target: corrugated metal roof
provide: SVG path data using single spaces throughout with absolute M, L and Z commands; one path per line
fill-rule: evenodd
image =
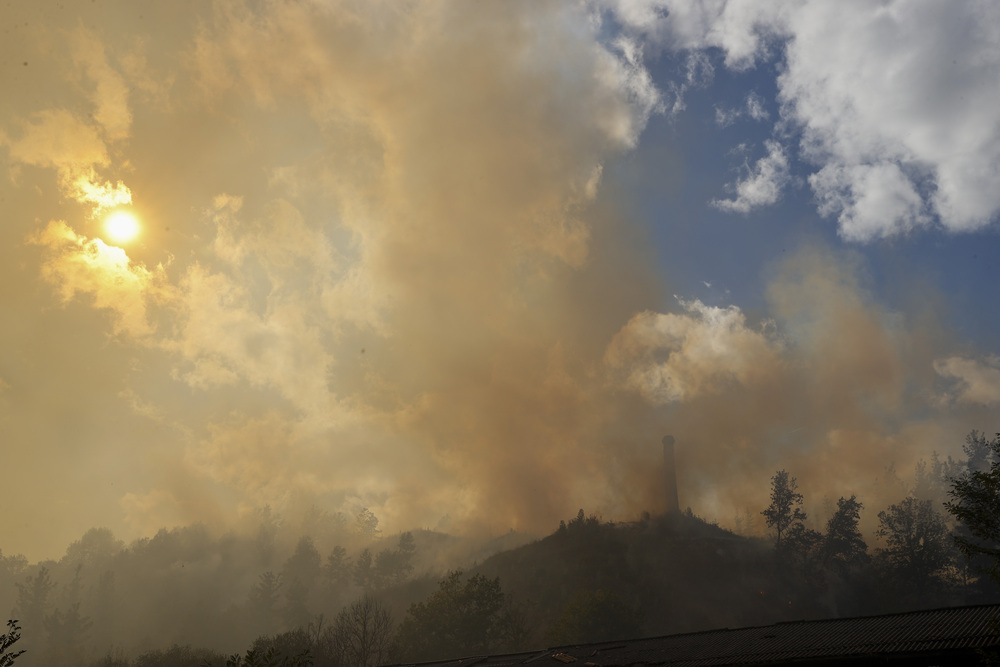
M 535 667 L 559 667 L 565 663 L 577 667 L 607 667 L 627 665 L 672 665 L 696 667 L 790 663 L 804 661 L 899 656 L 948 652 L 960 652 L 1000 646 L 1000 605 L 980 605 L 919 611 L 889 615 L 810 621 L 788 622 L 765 626 L 717 630 L 644 639 L 558 647 L 538 652 L 470 658 L 429 664 L 467 667 L 471 665 L 496 667 L 530 663 Z

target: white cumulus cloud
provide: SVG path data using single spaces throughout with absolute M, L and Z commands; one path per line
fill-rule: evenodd
M 935 222 L 948 231 L 973 231 L 993 223 L 1000 212 L 1000 73 L 1000 4 L 986 0 L 951 3 L 928 0 L 813 2 L 725 0 L 622 0 L 606 3 L 628 30 L 663 48 L 677 52 L 721 50 L 726 67 L 743 71 L 771 58 L 781 61 L 777 82 L 782 124 L 801 133 L 800 155 L 817 169 L 809 180 L 824 215 L 836 218 L 843 237 L 860 242 L 901 234 Z
M 937 360 L 933 364 L 935 370 L 940 376 L 955 380 L 957 392 L 955 397 L 958 401 L 983 405 L 992 405 L 1000 403 L 1000 359 L 994 358 L 985 363 L 970 359 L 956 356 Z
M 765 144 L 768 154 L 756 162 L 752 168 L 747 167 L 748 174 L 734 185 L 736 195 L 735 199 L 712 200 L 711 204 L 720 209 L 732 212 L 747 213 L 753 209 L 773 204 L 780 198 L 781 192 L 789 179 L 789 170 L 788 159 L 780 143 L 769 139 Z

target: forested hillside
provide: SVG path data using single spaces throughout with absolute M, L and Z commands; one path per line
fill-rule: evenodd
M 936 459 L 918 466 L 903 499 L 876 513 L 855 496 L 841 497 L 824 520 L 811 520 L 802 509 L 807 491 L 784 469 L 771 477 L 771 505 L 759 510 L 765 534 L 742 536 L 688 512 L 611 523 L 581 511 L 540 540 L 512 532 L 485 542 L 422 529 L 383 537 L 377 517 L 365 508 L 352 519 L 315 510 L 301 522 L 286 521 L 266 509 L 258 513 L 254 530 L 217 536 L 201 525 L 165 531 L 126 546 L 106 529 L 91 529 L 58 560 L 29 565 L 23 557 L 0 555 L 0 595 L 20 627 L 18 666 L 96 664 L 111 667 L 223 664 L 269 656 L 272 664 L 369 665 L 511 651 L 557 645 L 827 617 L 875 614 L 1000 600 L 997 578 L 995 487 L 1000 475 L 1000 441 L 972 432 L 962 461 Z M 876 515 L 878 527 L 867 536 L 859 529 L 864 514 Z

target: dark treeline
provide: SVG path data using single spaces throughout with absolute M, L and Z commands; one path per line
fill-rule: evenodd
M 767 535 L 741 536 L 688 513 L 610 524 L 582 511 L 546 538 L 482 558 L 487 552 L 458 551 L 456 538 L 425 530 L 382 537 L 376 516 L 366 509 L 352 518 L 315 511 L 293 528 L 266 509 L 258 513 L 254 530 L 215 538 L 202 526 L 170 530 L 125 546 L 106 529 L 91 529 L 58 560 L 29 565 L 23 557 L 0 555 L 0 595 L 21 627 L 17 665 L 101 665 L 107 667 L 162 667 L 177 665 L 374 665 L 802 619 L 874 614 L 999 600 L 1000 440 L 974 432 L 967 437 L 962 460 L 934 458 L 918 466 L 898 501 L 885 508 L 869 508 L 854 494 L 841 497 L 822 521 L 812 521 L 803 509 L 806 494 L 789 471 L 778 470 L 770 481 L 770 504 L 757 510 Z M 866 537 L 860 527 L 864 516 L 875 526 Z

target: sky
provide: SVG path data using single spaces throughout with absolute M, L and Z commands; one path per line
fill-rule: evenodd
M 56 558 L 88 528 L 103 525 L 125 540 L 196 522 L 224 531 L 267 505 L 288 517 L 316 507 L 350 516 L 368 506 L 388 531 L 419 527 L 489 536 L 515 530 L 544 534 L 582 507 L 609 520 L 629 520 L 662 506 L 660 437 L 675 434 L 681 505 L 723 525 L 766 504 L 771 474 L 787 468 L 805 494 L 816 521 L 837 497 L 857 494 L 871 514 L 902 498 L 912 466 L 934 452 L 958 457 L 967 431 L 996 432 L 1000 390 L 1000 237 L 1000 4 L 988 1 L 581 0 L 577 2 L 359 2 L 331 0 L 13 1 L 0 6 L 0 295 L 0 436 L 4 482 L 0 487 L 0 549 L 33 559 Z

